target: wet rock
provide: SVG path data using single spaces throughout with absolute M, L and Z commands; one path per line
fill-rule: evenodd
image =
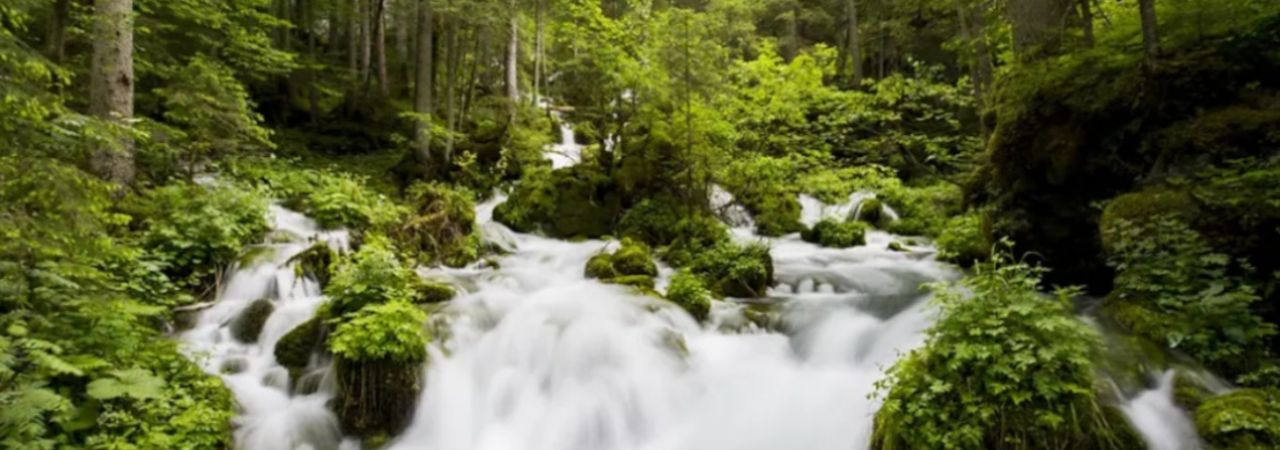
M 238 317 L 231 323 L 230 328 L 232 336 L 238 341 L 246 343 L 256 343 L 265 323 L 274 310 L 274 306 L 271 301 L 264 299 L 260 299 L 255 301 L 242 311 Z

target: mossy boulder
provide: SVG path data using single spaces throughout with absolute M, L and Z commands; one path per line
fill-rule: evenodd
M 621 275 L 612 278 L 601 280 L 606 283 L 627 286 L 639 289 L 642 292 L 646 293 L 653 290 L 655 282 L 653 277 L 645 275 Z
M 566 168 L 551 170 L 540 168 L 529 171 L 514 188 L 507 201 L 495 208 L 493 219 L 517 231 L 524 232 L 540 231 L 551 237 L 562 238 L 586 237 L 593 238 L 608 235 L 622 212 L 622 197 L 612 180 L 599 169 L 589 164 L 581 164 Z
M 1242 389 L 1205 400 L 1195 411 L 1195 423 L 1200 436 L 1215 449 L 1247 450 L 1280 448 L 1280 392 L 1269 389 Z
M 738 199 L 752 214 L 757 233 L 764 236 L 781 236 L 789 233 L 802 231 L 804 227 L 800 220 L 802 208 L 796 195 L 789 191 L 781 189 L 772 189 L 761 192 L 750 192 Z
M 295 327 L 283 336 L 276 344 L 274 350 L 274 355 L 277 362 L 295 373 L 308 365 L 312 354 L 322 348 L 325 328 L 322 320 L 317 316 Z
M 421 376 L 427 356 L 426 346 L 431 340 L 426 330 L 427 314 L 416 306 L 402 301 L 394 301 L 384 304 L 367 306 L 337 326 L 329 342 L 329 348 L 335 356 L 335 370 L 338 392 L 334 400 L 334 409 L 338 416 L 344 432 L 359 436 L 374 436 L 380 434 L 398 434 L 409 424 L 421 386 Z
M 256 343 L 267 320 L 275 309 L 274 304 L 270 300 L 264 299 L 260 299 L 253 302 L 247 307 L 234 319 L 230 325 L 230 330 L 233 337 L 240 342 L 249 343 Z
M 296 276 L 309 278 L 317 281 L 322 288 L 327 286 L 332 276 L 339 258 L 338 254 L 325 243 L 318 242 L 296 255 L 290 258 L 289 263 L 294 264 Z
M 688 269 L 702 279 L 704 283 L 715 295 L 723 297 L 752 298 L 763 297 L 774 282 L 774 271 L 772 259 L 767 245 L 760 243 L 744 245 L 729 241 L 725 241 L 701 253 Z
M 600 253 L 592 256 L 588 261 L 584 271 L 586 277 L 607 281 L 613 278 L 635 276 L 652 278 L 658 275 L 657 267 L 653 260 L 650 249 L 647 245 L 629 238 L 624 238 L 619 249 L 612 253 Z
M 607 279 L 619 276 L 612 266 L 612 255 L 607 253 L 599 253 L 591 257 L 587 262 L 584 273 L 587 278 L 600 279 Z
M 691 264 L 697 256 L 710 249 L 730 240 L 730 235 L 725 225 L 715 218 L 707 214 L 696 214 L 682 218 L 677 222 L 673 240 L 669 244 L 659 250 L 659 255 L 664 261 L 674 266 L 681 267 Z
M 679 225 L 684 215 L 677 200 L 668 196 L 661 196 L 653 198 L 646 198 L 630 208 L 624 213 L 617 227 L 620 236 L 629 237 L 656 246 L 667 245 L 679 237 Z
M 811 228 L 804 230 L 801 234 L 802 239 L 808 242 L 815 243 L 824 247 L 844 248 L 862 245 L 866 244 L 865 235 L 867 226 L 864 222 L 852 221 L 839 221 L 828 218 L 820 221 Z
M 415 294 L 413 298 L 415 303 L 439 303 L 451 300 L 458 294 L 453 286 L 443 282 L 432 280 L 420 279 L 413 284 Z
M 705 288 L 701 279 L 687 271 L 682 271 L 673 277 L 667 289 L 666 299 L 679 306 L 691 315 L 695 320 L 702 321 L 706 320 L 709 315 L 711 307 L 711 292 Z
M 1123 194 L 1109 201 L 1103 210 L 1099 224 L 1102 245 L 1104 249 L 1110 249 L 1115 238 L 1113 231 L 1124 221 L 1135 223 L 1143 223 L 1160 216 L 1172 216 L 1186 221 L 1193 220 L 1199 215 L 1199 206 L 1187 190 L 1168 187 L 1159 187 Z
M 1206 386 L 1202 375 L 1185 369 L 1179 369 L 1175 372 L 1174 379 L 1174 399 L 1177 404 L 1188 411 L 1194 411 L 1209 398 L 1213 396 L 1212 391 Z
M 400 249 L 414 256 L 417 260 L 426 264 L 442 263 L 455 267 L 460 267 L 479 259 L 479 240 L 474 238 L 475 231 L 475 220 L 473 196 L 470 192 L 453 188 L 439 183 L 417 183 L 409 188 L 407 195 L 411 210 L 400 223 L 392 235 Z

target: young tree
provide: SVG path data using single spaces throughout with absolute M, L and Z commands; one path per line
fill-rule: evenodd
M 416 77 L 415 84 L 415 110 L 420 116 L 416 126 L 416 147 L 419 154 L 419 161 L 426 165 L 424 173 L 428 173 L 432 170 L 431 137 L 431 122 L 430 118 L 433 113 L 433 79 L 434 69 L 433 52 L 434 46 L 433 13 L 430 0 L 417 0 L 417 50 L 415 54 Z
M 863 74 L 861 46 L 860 42 L 858 13 L 857 9 L 858 5 L 857 0 L 846 0 L 846 7 L 848 19 L 847 29 L 848 41 L 849 63 L 851 67 L 852 81 L 855 86 L 860 85 L 862 80 Z
M 1157 19 L 1155 9 L 1155 0 L 1138 0 L 1140 12 L 1146 63 L 1149 65 L 1153 64 L 1160 51 L 1157 30 Z
M 510 0 L 509 5 L 510 10 L 509 27 L 510 27 L 506 63 L 506 87 L 507 95 L 513 106 L 512 113 L 512 117 L 514 117 L 514 105 L 518 104 L 519 100 L 518 71 L 518 51 L 520 43 L 519 38 L 519 19 L 518 6 L 516 0 Z
M 1061 48 L 1068 16 L 1073 9 L 1071 0 L 1008 0 L 1007 11 L 1012 27 L 1014 49 L 1023 58 L 1034 59 L 1041 56 L 1056 54 Z
M 126 127 L 133 114 L 133 92 L 134 86 L 133 53 L 132 0 L 95 0 L 93 33 L 94 37 L 92 66 L 90 76 L 90 97 L 89 108 L 91 114 L 120 124 Z M 132 183 L 135 173 L 133 158 L 133 141 L 127 132 L 121 131 L 111 144 L 98 149 L 91 157 L 90 166 L 96 174 L 106 180 L 123 186 Z

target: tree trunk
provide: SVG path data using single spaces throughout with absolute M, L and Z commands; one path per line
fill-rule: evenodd
M 90 77 L 90 95 L 89 110 L 92 115 L 118 123 L 126 129 L 133 114 L 133 54 L 132 0 L 95 0 L 95 18 L 93 28 L 93 56 Z M 133 140 L 126 130 L 119 130 L 120 134 L 112 142 L 94 153 L 90 162 L 92 170 L 99 176 L 122 187 L 132 183 L 135 175 L 133 159 Z
M 545 9 L 544 0 L 536 0 L 536 27 L 535 50 L 533 94 L 532 102 L 537 105 L 543 92 L 542 88 L 544 56 L 544 31 Z
M 351 0 L 346 5 L 347 13 L 345 15 L 347 29 L 346 34 L 347 45 L 348 67 L 349 73 L 354 81 L 359 79 L 360 75 L 359 70 L 359 32 L 358 5 L 362 0 Z
M 360 32 L 361 58 L 359 67 L 360 79 L 361 84 L 365 87 L 367 93 L 367 87 L 371 79 L 372 37 L 371 14 L 369 2 L 378 0 L 357 0 L 359 3 L 359 11 L 357 15 L 360 25 Z
M 859 32 L 859 24 L 857 6 L 857 0 L 847 0 L 846 4 L 848 19 L 848 44 L 852 79 L 854 86 L 860 86 L 862 81 L 863 75 L 861 46 Z
M 797 3 L 790 14 L 790 18 L 788 22 L 788 29 L 789 39 L 786 56 L 788 61 L 792 60 L 798 55 L 800 47 L 799 22 L 800 16 L 800 5 Z
M 51 20 L 47 42 L 47 55 L 55 63 L 60 64 L 64 62 L 65 58 L 66 36 L 66 31 L 69 12 L 70 0 L 57 0 L 53 8 L 53 14 Z
M 445 151 L 443 156 L 446 164 L 451 160 L 454 148 L 454 133 L 456 121 L 455 94 L 457 70 L 459 64 L 458 53 L 458 25 L 456 20 L 451 20 L 447 27 L 447 41 L 445 51 L 446 55 L 445 94 L 445 110 L 447 131 Z M 450 18 L 457 19 L 456 16 Z
M 388 94 L 388 78 L 386 52 L 386 31 L 385 8 L 386 0 L 375 0 L 372 19 L 373 23 L 374 59 L 379 93 L 385 96 Z
M 1086 46 L 1092 48 L 1095 44 L 1094 28 L 1093 24 L 1094 20 L 1092 9 L 1091 0 L 1079 0 L 1079 5 L 1082 24 L 1083 37 Z
M 433 15 L 430 4 L 430 0 L 418 0 L 417 29 L 417 49 L 415 61 L 416 70 L 415 91 L 415 112 L 426 117 L 420 117 L 417 124 L 416 141 L 416 147 L 419 154 L 419 162 L 425 165 L 423 173 L 431 173 L 436 160 L 430 152 L 431 136 L 431 116 L 433 112 L 433 96 L 432 75 L 434 71 L 433 50 Z
M 509 3 L 510 10 L 508 43 L 506 63 L 506 87 L 507 95 L 512 104 L 511 117 L 514 118 L 515 106 L 519 101 L 518 68 L 519 30 L 519 16 L 516 0 L 511 0 Z
M 982 116 L 985 109 L 985 91 L 987 84 L 983 74 L 989 75 L 989 59 L 986 53 L 985 39 L 982 33 L 981 24 L 981 10 L 971 15 L 964 5 L 964 0 L 954 0 L 957 17 L 957 21 L 960 27 L 961 36 L 972 45 L 974 55 L 970 63 L 970 69 L 975 100 L 975 108 L 978 113 L 978 120 L 981 132 L 984 137 L 989 136 L 989 130 Z M 972 18 L 973 26 L 969 23 Z
M 315 4 L 314 0 L 299 0 L 300 8 L 302 7 L 304 27 L 299 28 L 305 32 L 310 62 L 307 71 L 307 83 L 308 105 L 311 127 L 317 126 L 319 118 L 318 91 L 316 86 L 318 78 L 316 66 L 320 63 L 317 48 L 317 37 L 315 31 L 312 27 L 314 23 L 314 12 Z
M 1008 0 L 1007 10 L 1012 27 L 1015 52 L 1022 58 L 1031 59 L 1058 53 L 1061 49 L 1067 19 L 1072 8 L 1073 0 Z
M 1157 30 L 1157 20 L 1155 8 L 1155 0 L 1138 0 L 1139 4 L 1145 54 L 1145 60 L 1148 66 L 1153 65 L 1160 52 Z

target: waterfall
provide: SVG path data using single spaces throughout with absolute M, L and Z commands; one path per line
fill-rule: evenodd
M 960 278 L 961 272 L 932 258 L 932 250 L 922 244 L 902 253 L 886 249 L 895 236 L 878 230 L 867 231 L 867 245 L 844 249 L 822 248 L 794 237 L 761 238 L 742 226 L 733 230 L 736 240 L 764 240 L 771 246 L 777 281 L 766 300 L 716 301 L 708 323 L 700 324 L 666 301 L 585 278 L 582 271 L 588 258 L 615 243 L 598 240 L 571 242 L 514 232 L 492 220 L 492 210 L 506 198 L 498 195 L 475 210 L 484 240 L 509 252 L 492 263 L 461 268 L 420 268 L 419 273 L 461 287 L 460 295 L 436 313 L 441 338 L 429 345 L 424 387 L 411 425 L 388 446 L 395 450 L 503 450 L 866 449 L 879 401 L 871 395 L 883 371 L 903 354 L 921 345 L 935 315 L 921 284 Z M 273 206 L 274 238 L 252 248 L 265 255 L 233 267 L 217 299 L 180 338 L 205 370 L 222 376 L 242 407 L 234 435 L 241 450 L 327 450 L 359 448 L 356 440 L 343 437 L 327 404 L 335 390 L 327 359 L 317 354 L 306 372 L 294 382 L 273 357 L 274 344 L 288 331 L 311 317 L 323 299 L 315 281 L 298 277 L 288 260 L 316 240 L 345 251 L 350 241 L 344 231 L 321 231 L 314 222 L 295 212 Z M 1194 427 L 1172 401 L 1172 374 L 1165 374 L 1158 385 L 1124 402 L 1120 407 L 1153 449 L 1197 449 Z M 260 298 L 275 305 L 255 343 L 238 342 L 231 333 L 232 323 Z M 826 205 L 804 198 L 807 219 L 848 215 L 861 199 L 852 198 L 844 205 Z M 661 290 L 673 270 L 663 266 L 658 286 Z

